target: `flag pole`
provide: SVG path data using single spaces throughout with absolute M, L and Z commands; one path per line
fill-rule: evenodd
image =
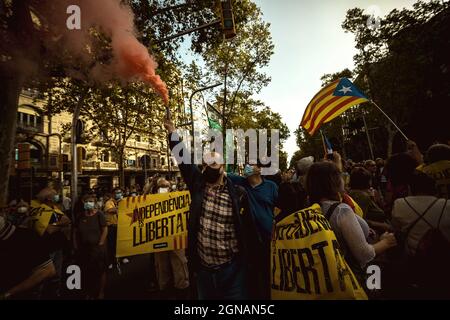
M 327 148 L 325 142 L 324 136 L 322 130 L 323 129 L 318 130 L 320 131 L 321 137 L 322 142 L 324 151 L 324 158 L 326 158 L 327 154 Z
M 374 156 L 373 147 L 371 141 L 367 124 L 366 120 L 365 115 L 364 109 L 361 109 L 362 113 L 363 123 L 364 121 L 365 130 L 369 146 L 369 148 L 372 160 L 375 160 Z
M 407 136 L 405 134 L 394 122 L 377 104 L 372 100 L 369 101 L 383 114 L 402 135 L 407 141 L 409 140 Z

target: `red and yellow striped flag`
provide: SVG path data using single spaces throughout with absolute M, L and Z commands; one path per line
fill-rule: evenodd
M 315 95 L 307 107 L 302 119 L 301 125 L 310 135 L 314 135 L 323 123 L 329 122 L 344 112 L 351 107 L 358 104 L 369 101 L 369 99 L 363 94 L 358 89 L 351 81 L 346 78 L 342 78 L 333 82 L 325 87 Z

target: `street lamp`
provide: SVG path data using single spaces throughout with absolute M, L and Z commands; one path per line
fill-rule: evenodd
M 190 125 L 191 127 L 191 132 L 192 138 L 194 135 L 194 126 L 193 113 L 192 102 L 193 98 L 196 94 L 222 85 L 222 83 L 218 83 L 216 84 L 201 88 L 193 92 L 190 97 L 190 112 L 191 122 L 189 123 L 183 124 L 180 126 Z

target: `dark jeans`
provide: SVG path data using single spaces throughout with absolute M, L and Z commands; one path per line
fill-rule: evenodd
M 213 270 L 205 267 L 201 267 L 197 274 L 196 278 L 198 295 L 199 300 L 243 300 L 248 299 L 248 292 L 245 268 L 240 259 L 233 259 L 232 261 L 216 270 Z
M 114 265 L 116 261 L 115 255 L 116 255 L 117 234 L 117 225 L 109 225 L 108 227 L 107 242 L 108 248 L 107 246 L 108 260 L 108 264 L 112 264 Z

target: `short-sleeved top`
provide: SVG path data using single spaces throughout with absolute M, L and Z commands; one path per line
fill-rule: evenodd
M 421 239 L 430 229 L 430 223 L 435 229 L 439 224 L 439 229 L 445 238 L 446 237 L 450 242 L 450 201 L 442 198 L 439 199 L 433 196 L 410 196 L 405 198 L 397 199 L 394 204 L 392 212 L 392 224 L 397 230 L 405 232 L 419 217 L 418 213 L 423 214 L 428 209 L 424 217 L 427 221 L 419 220 L 410 231 L 408 235 L 406 250 L 408 254 L 415 255 L 418 246 Z
M 118 206 L 117 203 L 114 199 L 110 199 L 106 201 L 104 208 L 105 216 L 107 224 L 108 225 L 117 225 L 118 223 L 118 217 L 117 213 L 112 214 L 108 213 L 108 210 L 119 207 Z
M 20 228 L 16 228 L 13 234 L 6 240 L 0 240 L 0 292 L 6 292 L 26 279 L 35 271 L 52 263 L 48 252 L 40 237 L 32 230 Z
M 84 246 L 95 246 L 99 243 L 101 236 L 103 228 L 107 226 L 106 220 L 104 214 L 98 210 L 94 215 L 91 216 L 81 215 L 77 222 L 77 240 L 79 245 Z

